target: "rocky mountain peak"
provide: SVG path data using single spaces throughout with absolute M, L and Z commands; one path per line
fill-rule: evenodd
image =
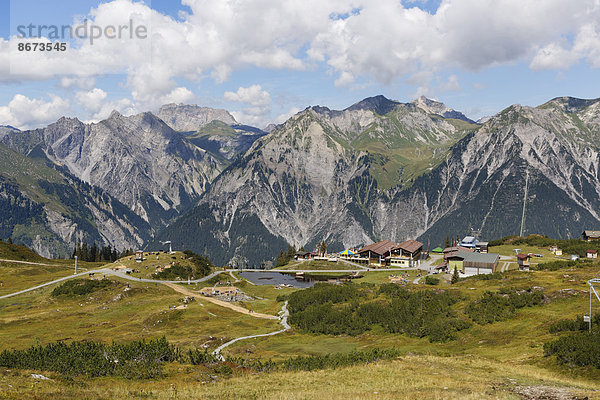
M 412 101 L 411 105 L 412 104 L 426 112 L 432 114 L 436 114 L 442 116 L 446 118 L 450 118 L 463 120 L 470 123 L 476 123 L 470 119 L 463 114 L 447 106 L 443 103 L 435 100 L 430 99 L 424 96 L 420 96 L 420 97 Z
M 362 100 L 345 109 L 345 111 L 364 110 L 370 110 L 380 115 L 384 115 L 391 111 L 395 107 L 401 103 L 388 99 L 382 95 L 378 95 L 373 97 L 369 97 Z
M 237 124 L 235 118 L 227 111 L 223 109 L 215 109 L 207 107 L 201 107 L 197 105 L 176 104 L 172 103 L 161 106 L 156 115 L 174 130 L 182 132 L 189 132 L 196 131 L 213 121 L 217 120 L 229 125 Z
M 122 117 L 122 115 L 119 111 L 115 110 L 113 110 L 109 116 L 108 119 L 116 119 Z
M 553 99 L 538 108 L 545 108 L 549 106 L 557 107 L 568 113 L 576 113 L 580 112 L 589 107 L 595 104 L 600 102 L 600 99 L 583 99 L 565 96 L 563 97 L 558 97 Z

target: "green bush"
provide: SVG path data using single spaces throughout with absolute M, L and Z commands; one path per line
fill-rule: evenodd
M 56 287 L 51 293 L 51 296 L 56 297 L 62 296 L 67 297 L 82 296 L 90 294 L 96 291 L 117 284 L 113 281 L 108 279 L 97 280 L 85 279 L 71 279 Z
M 592 261 L 588 260 L 583 260 L 573 261 L 574 260 L 563 261 L 559 260 L 541 263 L 536 266 L 531 266 L 530 269 L 537 270 L 554 271 L 567 268 L 573 268 L 575 267 L 580 268 L 584 267 Z
M 555 333 L 569 331 L 585 331 L 589 330 L 589 323 L 584 321 L 582 316 L 578 316 L 574 319 L 566 319 L 560 320 L 552 324 L 549 328 L 549 333 Z M 592 319 L 592 326 L 595 327 L 600 326 L 600 314 L 595 314 Z
M 544 296 L 542 291 L 529 289 L 524 291 L 520 291 L 513 289 L 507 289 L 494 293 L 487 291 L 483 293 L 480 299 L 470 302 L 465 309 L 465 313 L 474 321 L 479 324 L 484 324 L 511 319 L 515 314 L 517 309 L 542 304 Z
M 293 371 L 309 371 L 329 368 L 334 369 L 362 363 L 369 363 L 377 361 L 396 358 L 400 353 L 394 349 L 380 349 L 376 348 L 365 351 L 353 351 L 349 353 L 341 353 L 321 355 L 311 356 L 302 356 L 285 359 L 280 365 L 282 370 Z
M 111 376 L 118 376 L 129 379 L 147 379 L 162 376 L 161 363 L 176 360 L 178 356 L 178 350 L 163 338 L 147 342 L 143 340 L 120 344 L 106 345 L 102 343 L 88 341 L 74 342 L 67 344 L 61 342 L 48 344 L 44 346 L 33 346 L 25 350 L 6 350 L 0 353 L 0 366 L 8 368 L 40 370 L 57 372 L 69 377 L 82 376 L 90 377 Z
M 470 326 L 469 322 L 459 320 L 450 307 L 458 301 L 457 296 L 442 292 L 437 293 L 429 290 L 412 292 L 393 284 L 383 284 L 376 293 L 371 286 L 359 286 L 352 283 L 340 286 L 320 285 L 290 294 L 288 306 L 290 313 L 289 323 L 306 332 L 337 335 L 357 335 L 372 329 L 376 325 L 381 326 L 386 332 L 401 333 L 418 337 L 428 337 L 432 341 L 446 341 L 454 338 L 456 332 Z M 383 299 L 377 295 L 384 295 Z
M 425 283 L 429 285 L 438 285 L 440 281 L 438 278 L 428 275 L 425 278 Z
M 591 366 L 596 368 L 600 368 L 600 331 L 596 330 L 591 332 L 581 332 L 573 333 L 563 336 L 556 340 L 544 344 L 544 352 L 546 356 L 550 356 L 555 355 L 559 364 L 565 364 L 569 366 Z

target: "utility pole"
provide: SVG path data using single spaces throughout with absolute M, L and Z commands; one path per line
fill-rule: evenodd
M 74 256 L 75 262 L 75 270 L 74 275 L 78 274 L 77 273 L 77 263 L 78 257 L 76 256 Z
M 594 283 L 598 284 L 600 283 L 600 279 L 596 278 L 592 279 L 591 279 L 587 282 L 589 286 L 590 294 L 589 313 L 587 317 L 588 327 L 589 325 L 589 330 L 591 333 L 592 325 L 592 292 L 600 302 L 600 297 L 597 292 L 594 286 Z M 586 318 L 584 316 L 584 323 Z

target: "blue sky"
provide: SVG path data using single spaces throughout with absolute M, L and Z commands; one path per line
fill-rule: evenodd
M 128 0 L 61 0 L 59 8 L 56 3 L 37 0 L 0 1 L 0 123 L 29 128 L 46 125 L 64 114 L 90 122 L 105 118 L 115 108 L 125 114 L 157 109 L 164 102 L 183 102 L 228 109 L 241 122 L 263 127 L 269 122 L 280 122 L 299 110 L 315 104 L 342 109 L 366 97 L 380 94 L 405 103 L 420 95 L 435 98 L 475 119 L 495 113 L 514 103 L 535 106 L 557 96 L 600 98 L 600 25 L 600 7 L 592 0 L 561 1 L 471 0 L 382 0 L 377 2 L 333 0 L 248 0 L 244 2 L 196 0 L 156 0 L 143 2 Z M 16 51 L 19 41 L 41 41 L 37 38 L 17 38 L 17 25 L 73 25 L 85 18 L 103 28 L 130 20 L 149 29 L 148 38 L 110 40 L 103 37 L 91 44 L 85 39 L 68 41 L 74 46 L 63 54 L 25 53 Z

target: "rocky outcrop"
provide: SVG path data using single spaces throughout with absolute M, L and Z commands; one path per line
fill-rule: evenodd
M 14 152 L 0 144 L 0 238 L 11 238 L 14 242 L 24 244 L 46 257 L 69 257 L 77 242 L 94 243 L 104 246 L 110 245 L 120 250 L 140 247 L 151 238 L 151 230 L 148 224 L 123 204 L 99 188 L 90 186 L 69 174 L 57 166 L 47 165 L 48 160 L 33 159 Z
M 536 108 L 512 106 L 488 120 L 485 124 L 461 132 L 455 123 L 456 117 L 440 118 L 440 106 L 428 111 L 413 103 L 405 104 L 374 98 L 341 111 L 312 107 L 295 116 L 260 140 L 216 180 L 195 210 L 179 219 L 162 234 L 198 250 L 203 250 L 222 261 L 244 258 L 251 264 L 275 256 L 283 242 L 311 249 L 324 238 L 332 251 L 385 239 L 400 241 L 413 237 L 437 245 L 447 237 L 478 232 L 480 237 L 492 238 L 519 233 L 525 204 L 524 233 L 540 233 L 558 237 L 577 237 L 584 226 L 600 226 L 599 126 L 600 102 L 557 99 Z M 431 167 L 422 169 L 409 180 L 385 187 L 385 169 L 393 164 L 379 159 L 406 156 L 435 147 L 444 142 L 448 147 L 438 147 L 438 154 L 403 164 L 404 170 L 425 163 Z M 177 235 L 176 230 L 209 231 L 212 237 L 195 236 L 196 242 Z M 252 241 L 246 221 L 253 221 L 255 233 L 272 238 L 269 243 Z M 250 258 L 257 246 L 263 250 L 257 258 Z M 528 197 L 524 199 L 526 180 L 528 184 Z
M 236 120 L 228 111 L 221 109 L 216 109 L 194 105 L 176 104 L 171 103 L 161 107 L 156 114 L 161 119 L 174 130 L 184 132 L 193 132 L 198 130 L 213 121 L 220 121 L 228 125 L 237 124 Z
M 223 169 L 222 163 L 206 151 L 192 144 L 151 113 L 142 113 L 128 118 L 114 111 L 109 118 L 96 124 L 85 124 L 76 119 L 63 118 L 43 129 L 21 132 L 5 136 L 1 141 L 22 153 L 40 152 L 50 160 L 67 168 L 70 173 L 86 182 L 103 189 L 123 203 L 155 228 L 161 228 L 182 211 L 190 207 L 206 189 L 209 184 Z

